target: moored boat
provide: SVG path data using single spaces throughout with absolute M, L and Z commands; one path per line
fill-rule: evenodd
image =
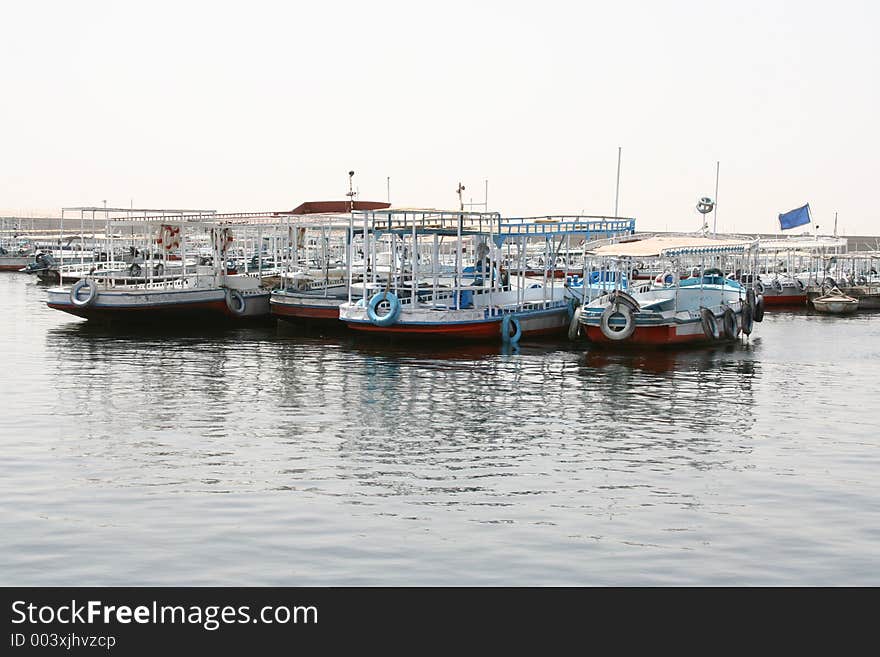
M 854 312 L 859 308 L 859 300 L 845 294 L 838 288 L 834 287 L 828 293 L 813 299 L 812 302 L 813 307 L 819 312 L 830 314 L 846 314 Z
M 19 271 L 29 263 L 33 257 L 31 248 L 25 245 L 9 246 L 4 246 L 0 245 L 0 271 L 7 271 L 12 272 Z
M 199 222 L 168 224 L 162 219 L 152 221 L 148 219 L 125 223 L 132 231 L 136 231 L 147 253 L 153 243 L 158 244 L 166 258 L 165 262 L 147 266 L 143 272 L 147 280 L 132 283 L 128 277 L 134 274 L 129 269 L 119 272 L 113 269 L 92 271 L 73 284 L 53 287 L 47 291 L 48 307 L 88 319 L 143 322 L 164 321 L 183 319 L 225 319 L 242 320 L 266 317 L 269 313 L 269 291 L 262 287 L 259 276 L 244 274 L 229 275 L 225 269 L 226 253 L 234 238 L 230 227 Z M 199 233 L 210 235 L 210 244 L 214 252 L 209 264 L 187 265 L 186 245 L 199 245 Z M 175 258 L 175 273 L 158 272 L 158 264 L 168 265 L 170 256 Z
M 359 273 L 363 283 L 351 289 L 349 299 L 339 306 L 339 318 L 352 330 L 375 335 L 469 341 L 492 340 L 515 344 L 522 338 L 564 334 L 575 307 L 565 279 L 573 252 L 580 251 L 585 240 L 633 234 L 635 220 L 603 217 L 568 216 L 506 219 L 495 213 L 443 212 L 439 211 L 401 212 L 376 212 L 364 217 L 362 234 L 370 236 L 364 250 L 365 258 Z M 534 268 L 526 264 L 527 255 L 542 252 L 546 268 L 537 275 L 525 275 Z M 379 274 L 375 253 L 391 252 L 390 270 Z M 556 273 L 556 266 L 562 267 L 562 275 Z M 352 276 L 357 268 L 349 267 Z
M 651 283 L 638 285 L 627 290 L 618 288 L 591 300 L 585 298 L 583 306 L 577 309 L 574 321 L 580 323 L 580 332 L 592 343 L 610 345 L 658 346 L 682 344 L 703 344 L 735 340 L 740 334 L 751 335 L 754 322 L 763 320 L 763 299 L 737 281 L 723 276 L 724 260 L 749 261 L 756 243 L 751 240 L 716 240 L 703 237 L 682 236 L 678 237 L 654 237 L 637 242 L 601 247 L 594 252 L 595 257 L 612 260 L 623 271 L 630 271 L 633 257 L 667 259 L 668 269 Z M 683 267 L 692 273 L 684 280 L 678 273 Z M 569 337 L 577 337 L 574 324 Z M 696 263 L 700 263 L 698 272 L 692 271 Z

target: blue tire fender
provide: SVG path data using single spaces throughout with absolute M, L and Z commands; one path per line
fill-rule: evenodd
M 377 326 L 384 327 L 390 326 L 396 322 L 401 312 L 401 304 L 399 298 L 392 292 L 377 292 L 370 300 L 367 306 L 367 315 L 371 323 Z M 378 305 L 383 302 L 387 302 L 390 306 L 388 313 L 380 316 L 376 311 Z
M 522 333 L 521 325 L 517 317 L 511 314 L 508 314 L 503 317 L 501 324 L 501 331 L 502 341 L 506 344 L 516 344 L 520 340 Z

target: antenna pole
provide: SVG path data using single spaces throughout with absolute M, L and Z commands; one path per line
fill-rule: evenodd
M 615 193 L 614 216 L 617 217 L 618 215 L 619 186 L 620 182 L 621 157 L 622 155 L 622 147 L 618 147 L 618 162 L 617 167 L 616 188 Z
M 349 203 L 351 213 L 354 209 L 354 203 L 355 193 L 353 189 L 353 177 L 355 173 L 353 170 L 348 172 L 349 178 L 349 191 L 347 194 L 350 200 Z
M 713 235 L 717 235 L 717 211 L 718 195 L 719 185 L 720 165 L 720 161 L 716 161 L 716 174 L 715 197 L 715 203 L 713 215 Z

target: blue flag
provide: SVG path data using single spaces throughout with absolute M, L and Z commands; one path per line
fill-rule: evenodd
M 781 230 L 788 229 L 811 223 L 809 204 L 803 206 L 785 213 L 779 214 L 779 219 Z

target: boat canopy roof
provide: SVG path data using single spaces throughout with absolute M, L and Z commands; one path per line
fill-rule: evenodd
M 695 254 L 730 253 L 741 253 L 747 251 L 756 244 L 756 240 L 741 238 L 721 240 L 695 236 L 654 236 L 642 240 L 622 242 L 598 247 L 591 252 L 596 256 L 641 258 Z
M 373 210 L 386 209 L 390 207 L 390 203 L 383 202 L 352 200 L 343 200 L 341 201 L 310 201 L 302 203 L 295 208 L 289 211 L 289 214 L 301 215 L 304 214 L 316 214 L 347 213 L 353 210 Z
M 816 237 L 808 236 L 806 237 L 794 237 L 782 239 L 766 239 L 762 240 L 759 247 L 761 251 L 803 251 L 820 250 L 836 248 L 845 248 L 848 242 L 846 238 L 833 237 L 827 236 L 818 236 Z
M 880 258 L 880 251 L 849 251 L 851 252 L 836 254 L 823 254 L 822 259 L 831 261 L 846 260 L 876 259 Z

